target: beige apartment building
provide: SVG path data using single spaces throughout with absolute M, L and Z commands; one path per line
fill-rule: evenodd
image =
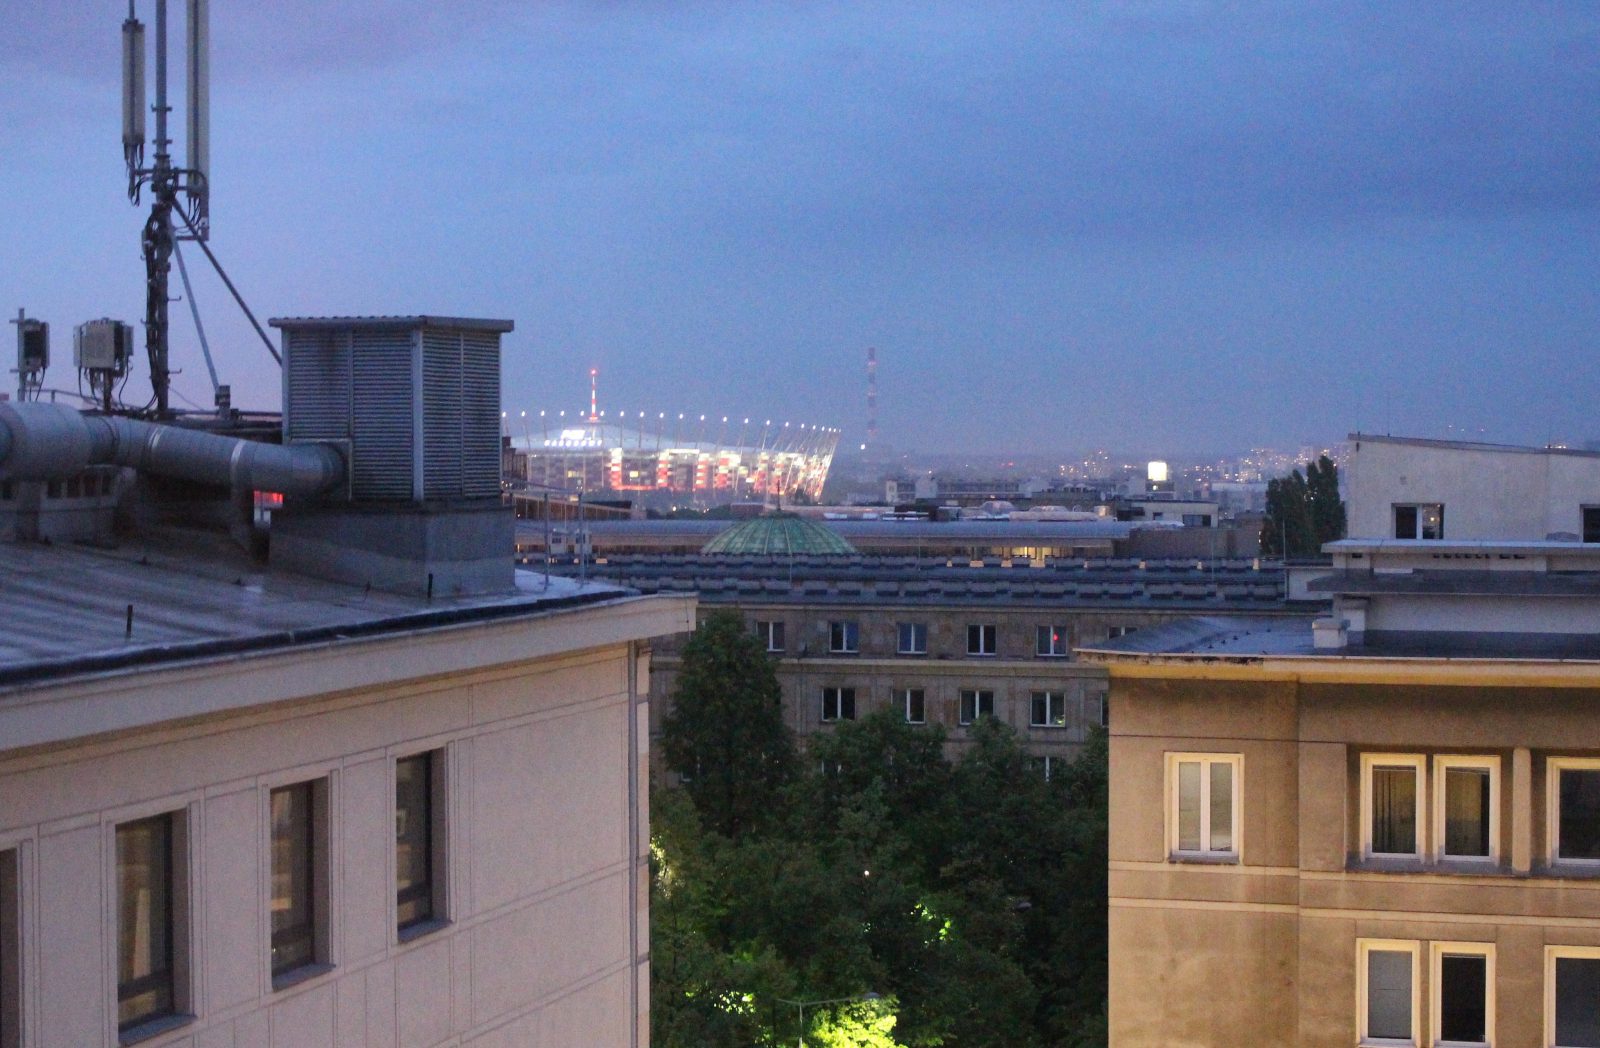
M 1334 597 L 1331 616 L 1263 626 L 1224 616 L 1153 629 L 1081 652 L 1110 674 L 1110 1026 L 1115 1046 L 1237 1045 L 1600 1046 L 1600 638 L 1593 626 L 1600 595 L 1600 545 L 1587 527 L 1600 486 L 1600 456 L 1572 452 L 1357 436 L 1352 437 L 1351 522 L 1366 534 L 1329 545 L 1333 569 L 1312 586 Z M 1486 520 L 1505 489 L 1518 495 L 1498 538 Z

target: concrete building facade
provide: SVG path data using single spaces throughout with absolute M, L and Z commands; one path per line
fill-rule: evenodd
M 1329 545 L 1335 568 L 1318 587 L 1334 597 L 1332 616 L 1263 626 L 1225 617 L 1170 625 L 1081 652 L 1110 674 L 1110 1025 L 1112 1045 L 1475 1045 L 1600 1046 L 1600 878 L 1600 644 L 1589 624 L 1600 601 L 1600 548 L 1544 535 L 1558 518 L 1575 518 L 1587 490 L 1600 492 L 1592 461 L 1533 449 L 1465 449 L 1450 443 L 1358 439 L 1350 518 L 1360 537 Z M 1447 506 L 1443 538 L 1393 538 L 1394 508 L 1413 495 Z M 1592 472 L 1590 479 L 1528 512 L 1524 496 L 1555 489 L 1518 471 L 1570 470 L 1576 462 Z M 1496 542 L 1490 517 L 1504 496 L 1509 540 Z M 1484 486 L 1491 477 L 1506 477 L 1509 498 Z M 1458 519 L 1475 536 L 1455 540 L 1450 529 Z

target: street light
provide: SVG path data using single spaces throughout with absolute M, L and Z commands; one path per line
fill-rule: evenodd
M 881 1000 L 881 994 L 871 991 L 862 994 L 841 998 L 806 1001 L 798 1001 L 780 998 L 774 998 L 781 1003 L 792 1005 L 798 1008 L 798 1031 L 797 1042 L 798 1048 L 805 1048 L 804 1036 L 804 1008 L 809 1007 L 814 1007 L 839 1003 Z

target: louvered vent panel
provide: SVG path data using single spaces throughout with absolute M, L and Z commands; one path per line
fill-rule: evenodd
M 500 341 L 498 335 L 478 332 L 464 332 L 462 338 L 462 443 L 463 451 L 462 474 L 463 494 L 469 497 L 497 497 L 500 493 L 501 462 L 500 457 L 501 398 L 500 381 Z
M 353 449 L 352 497 L 356 499 L 407 500 L 413 497 L 414 426 L 415 410 L 412 369 L 413 334 L 406 331 L 357 329 L 351 334 L 354 383 L 353 409 L 355 437 Z
M 285 434 L 287 440 L 330 440 L 347 438 L 350 434 L 351 377 L 348 333 L 340 331 L 292 331 L 287 335 Z
M 427 498 L 457 498 L 463 494 L 462 471 L 462 394 L 461 333 L 425 330 L 423 334 L 424 492 Z

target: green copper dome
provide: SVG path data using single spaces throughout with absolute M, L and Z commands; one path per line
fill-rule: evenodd
M 809 554 L 814 555 L 851 555 L 857 552 L 851 544 L 824 525 L 789 513 L 778 512 L 740 522 L 717 535 L 703 547 L 702 552 L 708 554 L 769 555 Z

